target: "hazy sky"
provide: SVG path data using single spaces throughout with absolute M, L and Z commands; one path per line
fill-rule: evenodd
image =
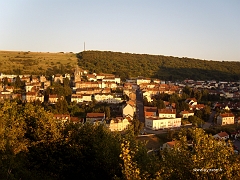
M 135 0 L 44 0 L 0 0 L 0 50 L 12 50 L 46 52 L 78 52 L 83 51 L 85 41 L 87 50 L 101 50 L 136 53 L 147 54 L 155 54 L 171 56 L 196 58 L 210 60 L 235 60 L 240 61 L 240 0 Z

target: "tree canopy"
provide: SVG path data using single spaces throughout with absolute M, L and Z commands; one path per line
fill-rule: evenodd
M 137 54 L 126 53 L 105 51 L 84 51 L 77 54 L 78 62 L 79 66 L 92 72 L 97 72 L 112 73 L 119 76 L 123 79 L 130 77 L 144 76 L 147 77 L 158 78 L 166 80 L 182 80 L 187 78 L 197 80 L 213 80 L 211 79 L 220 80 L 239 80 L 240 76 L 240 70 L 238 67 L 240 66 L 240 62 L 211 61 L 195 59 L 184 57 L 181 58 L 177 57 L 159 55 Z

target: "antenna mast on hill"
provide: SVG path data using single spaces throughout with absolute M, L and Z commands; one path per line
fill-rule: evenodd
M 85 41 L 84 43 L 84 52 L 85 50 Z

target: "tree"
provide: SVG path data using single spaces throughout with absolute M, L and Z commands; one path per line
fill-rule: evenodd
M 27 103 L 24 107 L 23 111 L 23 115 L 25 119 L 26 127 L 25 126 L 26 132 L 25 137 L 29 142 L 30 143 L 37 143 L 44 142 L 53 141 L 57 140 L 61 136 L 59 131 L 57 122 L 53 119 L 53 115 L 51 113 L 47 112 L 43 108 L 39 106 L 35 106 L 29 103 Z
M 68 104 L 66 100 L 64 99 L 58 99 L 58 100 L 55 105 L 55 112 L 58 114 L 68 114 L 69 113 L 68 110 Z
M 161 155 L 162 159 L 162 168 L 159 173 L 165 179 L 235 179 L 239 177 L 240 173 L 240 167 L 238 166 L 239 160 L 235 154 L 234 155 L 233 147 L 230 142 L 228 144 L 224 141 L 219 141 L 215 139 L 210 135 L 205 134 L 203 130 L 196 128 L 191 130 L 191 136 L 192 146 L 188 146 L 188 140 L 186 136 L 180 132 L 178 139 L 173 149 L 169 150 L 164 150 Z
M 14 102 L 7 101 L 0 105 L 0 115 L 1 119 L 0 124 L 0 151 L 5 152 L 9 152 L 13 154 L 17 154 L 19 152 L 27 149 L 27 142 L 24 138 L 25 132 L 26 134 L 25 128 L 26 126 L 25 119 L 22 106 L 17 106 L 19 105 L 15 102 Z
M 140 132 L 144 126 L 144 124 L 137 119 L 135 118 L 133 118 L 132 122 L 134 135 L 136 136 L 139 135 Z
M 111 115 L 109 114 L 111 113 L 110 108 L 111 107 L 107 106 L 104 108 L 105 116 L 105 117 L 109 119 Z

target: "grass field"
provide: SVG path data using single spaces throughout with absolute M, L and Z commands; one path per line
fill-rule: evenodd
M 59 71 L 64 71 L 68 72 L 72 70 L 77 64 L 77 59 L 75 54 L 73 53 L 65 53 L 61 52 L 57 53 L 39 52 L 35 52 L 5 51 L 0 51 L 0 72 L 7 74 L 34 74 L 38 75 L 45 74 L 49 74 Z

